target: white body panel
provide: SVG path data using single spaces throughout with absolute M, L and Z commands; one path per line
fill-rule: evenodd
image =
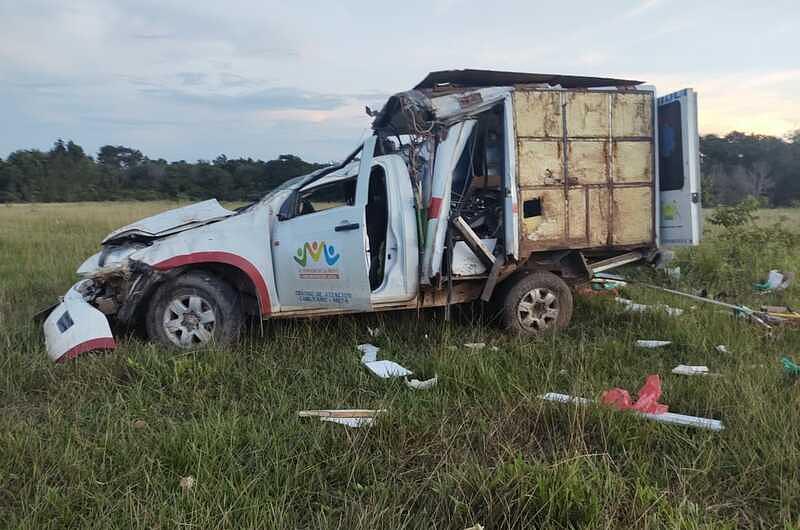
M 179 266 L 206 263 L 220 263 L 233 266 L 241 270 L 249 277 L 255 288 L 262 317 L 280 310 L 280 304 L 275 294 L 275 285 L 269 239 L 270 226 L 272 222 L 270 208 L 265 205 L 260 205 L 246 212 L 213 224 L 192 229 L 161 239 L 156 240 L 150 245 L 131 254 L 130 259 L 141 261 L 159 270 L 168 270 Z
M 113 349 L 115 344 L 109 324 L 105 315 L 85 301 L 78 289 L 86 280 L 76 283 L 67 293 L 62 301 L 49 315 L 43 325 L 47 355 L 53 362 L 73 358 L 83 352 L 100 349 Z
M 659 189 L 658 208 L 659 243 L 665 245 L 699 245 L 702 231 L 700 175 L 699 160 L 699 135 L 697 123 L 697 94 L 691 89 L 684 90 L 658 98 L 657 126 L 658 138 L 657 160 Z
M 518 191 L 516 170 L 517 166 L 516 157 L 516 131 L 514 121 L 513 98 L 510 92 L 505 96 L 504 103 L 505 137 L 505 157 L 504 180 L 505 195 L 504 202 L 504 223 L 505 253 L 519 260 L 519 218 Z
M 128 235 L 159 236 L 186 229 L 192 226 L 227 217 L 236 213 L 226 209 L 220 205 L 216 199 L 211 199 L 202 202 L 171 210 L 143 219 L 113 231 L 102 241 L 104 243 L 113 239 Z

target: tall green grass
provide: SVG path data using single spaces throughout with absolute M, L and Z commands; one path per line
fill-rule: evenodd
M 800 525 L 800 386 L 782 373 L 778 360 L 783 354 L 800 354 L 798 331 L 776 329 L 772 334 L 708 307 L 632 286 L 622 294 L 641 302 L 664 302 L 688 310 L 683 317 L 626 313 L 609 298 L 578 298 L 573 325 L 562 335 L 532 341 L 509 338 L 480 318 L 480 308 L 461 308 L 452 323 L 443 322 L 441 311 L 413 312 L 301 321 L 266 322 L 263 334 L 254 329 L 234 348 L 187 354 L 168 353 L 135 337 L 123 337 L 115 353 L 87 355 L 64 365 L 53 365 L 45 358 L 40 330 L 28 317 L 66 290 L 74 280 L 73 271 L 110 229 L 170 205 L 150 203 L 15 206 L 0 208 L 0 488 L 0 526 L 10 528 L 464 528 L 480 522 L 485 528 L 650 527 L 790 527 Z M 601 408 L 543 403 L 537 396 L 549 390 L 595 398 L 605 389 L 618 385 L 635 392 L 649 373 L 661 373 L 665 401 L 672 411 L 721 419 L 727 428 L 720 433 L 657 424 Z M 767 296 L 753 295 L 748 284 L 774 266 L 797 267 L 800 250 L 796 245 L 777 249 L 772 261 L 755 245 L 742 251 L 736 300 L 754 307 L 762 303 L 799 303 L 798 287 Z M 684 274 L 679 287 L 729 289 L 736 277 L 713 277 L 714 259 L 723 267 L 728 250 L 715 232 L 699 249 L 678 255 Z M 403 364 L 422 377 L 438 375 L 440 384 L 429 391 L 411 391 L 399 381 L 376 380 L 360 364 L 354 345 L 370 340 L 381 347 L 380 355 Z M 370 428 L 353 430 L 295 415 L 307 408 L 384 408 L 389 411 Z M 669 374 L 675 364 L 706 364 L 721 377 L 688 377 Z M 672 346 L 657 350 L 635 349 L 638 338 L 672 340 Z M 194 487 L 184 492 L 178 482 L 185 476 L 195 477 Z M 487 342 L 483 350 L 464 349 L 464 342 Z M 372 340 L 366 326 L 382 328 L 383 334 Z M 731 354 L 716 353 L 715 344 L 727 344 Z M 800 212 L 786 211 L 797 222 Z

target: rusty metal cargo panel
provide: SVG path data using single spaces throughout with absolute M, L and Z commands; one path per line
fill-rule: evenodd
M 568 90 L 516 87 L 513 98 L 517 148 L 517 171 L 520 194 L 520 247 L 523 254 L 557 248 L 596 249 L 627 248 L 652 245 L 655 239 L 654 210 L 654 156 L 653 92 L 648 90 L 625 91 Z
M 649 187 L 641 186 L 642 187 L 620 188 L 615 189 L 613 193 L 612 231 L 611 236 L 613 245 L 634 245 L 642 242 L 649 232 L 648 228 L 651 223 L 652 215 L 651 191 Z
M 574 140 L 569 142 L 567 161 L 567 168 L 569 176 L 576 184 L 602 184 L 606 182 L 608 178 L 607 171 L 608 166 L 607 161 L 607 147 L 608 143 L 605 141 L 578 141 Z
M 517 91 L 514 96 L 515 120 L 518 136 L 525 137 L 540 137 L 562 139 L 562 124 L 560 94 L 555 91 Z
M 519 185 L 529 187 L 557 185 L 563 183 L 563 149 L 561 140 L 543 141 L 535 139 L 520 138 L 518 145 L 519 167 L 525 169 L 519 173 Z
M 618 140 L 614 142 L 613 162 L 613 181 L 616 183 L 642 183 L 649 184 L 652 173 L 652 160 L 653 156 L 651 143 L 642 141 L 620 141 Z
M 609 96 L 605 93 L 573 92 L 566 92 L 563 99 L 566 106 L 566 124 L 569 138 L 588 138 L 607 137 L 609 128 Z

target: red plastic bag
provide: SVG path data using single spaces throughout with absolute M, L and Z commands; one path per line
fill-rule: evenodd
M 651 374 L 646 379 L 645 383 L 639 391 L 637 401 L 633 404 L 629 394 L 626 390 L 619 388 L 615 388 L 604 392 L 601 397 L 601 402 L 611 406 L 620 410 L 635 410 L 642 413 L 661 414 L 668 411 L 668 406 L 657 402 L 661 395 L 661 386 L 659 374 Z

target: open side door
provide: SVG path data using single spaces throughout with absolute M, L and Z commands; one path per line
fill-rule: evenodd
M 368 277 L 368 259 L 366 251 L 366 236 L 365 211 L 376 136 L 372 136 L 364 142 L 360 155 L 359 171 L 355 184 L 355 196 L 345 190 L 349 182 L 341 182 L 348 198 L 335 200 L 336 207 L 329 203 L 331 190 L 323 190 L 325 186 L 318 184 L 321 194 L 317 209 L 308 197 L 294 217 L 278 221 L 273 235 L 273 257 L 278 294 L 282 311 L 331 308 L 347 311 L 365 311 L 370 309 L 370 285 Z M 305 193 L 314 193 L 314 183 Z M 302 200 L 304 190 L 299 191 Z
M 700 176 L 699 157 L 699 135 L 697 121 L 697 94 L 691 89 L 684 89 L 657 99 L 658 144 L 659 216 L 659 245 L 699 245 L 702 230 Z

